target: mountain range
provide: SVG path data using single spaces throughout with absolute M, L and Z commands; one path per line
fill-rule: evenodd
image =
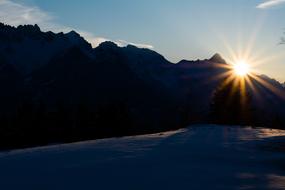
M 227 63 L 218 53 L 209 59 L 192 61 L 183 60 L 177 63 L 172 63 L 153 50 L 140 48 L 130 45 L 123 47 L 118 47 L 114 42 L 104 42 L 95 48 L 77 33 L 73 31 L 66 33 L 43 32 L 37 25 L 21 25 L 16 27 L 0 24 L 0 100 L 1 140 L 1 148 L 35 145 L 58 142 L 146 133 L 180 128 L 192 123 L 207 123 L 215 121 L 210 118 L 213 97 L 226 77 L 217 77 L 228 71 Z M 247 87 L 251 98 L 252 111 L 258 120 L 257 125 L 283 127 L 285 112 L 284 102 L 285 92 L 283 84 L 264 75 L 257 75 L 268 85 L 262 85 L 256 79 L 252 78 L 252 85 L 257 89 L 261 100 L 251 88 Z

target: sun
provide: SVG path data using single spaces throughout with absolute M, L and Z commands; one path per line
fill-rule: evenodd
M 249 64 L 245 61 L 239 61 L 235 63 L 233 67 L 235 74 L 239 76 L 243 77 L 249 74 L 250 70 L 250 68 Z

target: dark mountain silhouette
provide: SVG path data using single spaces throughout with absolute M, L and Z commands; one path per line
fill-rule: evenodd
M 220 88 L 226 77 L 216 77 L 229 70 L 226 61 L 217 53 L 211 59 L 192 61 L 183 60 L 175 64 L 168 61 L 163 56 L 152 50 L 138 48 L 134 46 L 118 47 L 114 42 L 105 42 L 94 48 L 78 34 L 73 31 L 66 34 L 62 33 L 42 32 L 37 25 L 29 25 L 14 27 L 0 24 L 0 86 L 1 90 L 0 99 L 1 106 L 0 114 L 1 129 L 0 148 L 11 148 L 23 146 L 31 146 L 57 142 L 65 142 L 114 136 L 118 136 L 147 133 L 180 128 L 193 123 L 209 122 L 228 123 L 228 120 L 224 120 L 222 109 L 238 110 L 235 103 L 223 104 L 228 94 L 230 86 L 225 89 Z M 274 93 L 259 82 L 253 78 L 252 83 L 263 99 L 256 98 L 253 90 L 247 87 L 250 105 L 247 109 L 253 119 L 240 121 L 238 117 L 230 121 L 230 124 L 250 124 L 260 126 L 266 126 L 279 127 L 283 125 L 285 113 L 284 104 L 284 88 L 279 82 L 263 75 L 259 77 L 274 89 Z M 265 117 L 257 117 L 261 115 Z
M 55 56 L 61 53 L 74 46 L 76 46 L 87 52 L 92 50 L 91 45 L 81 37 L 73 31 L 69 33 L 65 34 L 61 33 L 56 34 L 52 32 L 42 32 L 37 25 L 21 25 L 16 28 L 8 25 L 0 24 L 0 52 L 10 64 L 12 64 L 17 67 L 19 72 L 26 74 L 30 73 L 35 70 L 46 64 Z
M 215 54 L 212 58 L 211 57 L 209 61 L 216 63 L 219 63 L 226 64 L 226 62 L 222 57 L 221 55 L 217 53 L 218 54 Z

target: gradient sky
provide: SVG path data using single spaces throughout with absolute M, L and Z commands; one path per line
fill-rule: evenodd
M 73 29 L 77 30 L 95 46 L 106 39 L 115 41 L 120 44 L 133 43 L 139 46 L 152 48 L 173 62 L 183 59 L 207 59 L 217 52 L 227 59 L 232 60 L 234 54 L 239 55 L 240 59 L 246 59 L 245 54 L 249 51 L 249 57 L 256 60 L 251 63 L 258 72 L 266 74 L 281 81 L 285 81 L 285 45 L 278 45 L 285 29 L 285 0 L 171 0 L 69 0 L 0 0 L 0 21 L 13 25 L 31 23 L 38 23 L 44 30 L 65 31 Z

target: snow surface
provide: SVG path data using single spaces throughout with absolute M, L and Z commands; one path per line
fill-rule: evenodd
M 231 127 L 208 125 L 197 125 L 189 128 L 170 132 L 148 135 L 108 139 L 28 149 L 0 153 L 0 190 L 26 189 L 51 190 L 96 189 L 100 190 L 111 189 L 137 190 L 146 189 L 229 189 L 285 189 L 285 131 L 245 127 Z

